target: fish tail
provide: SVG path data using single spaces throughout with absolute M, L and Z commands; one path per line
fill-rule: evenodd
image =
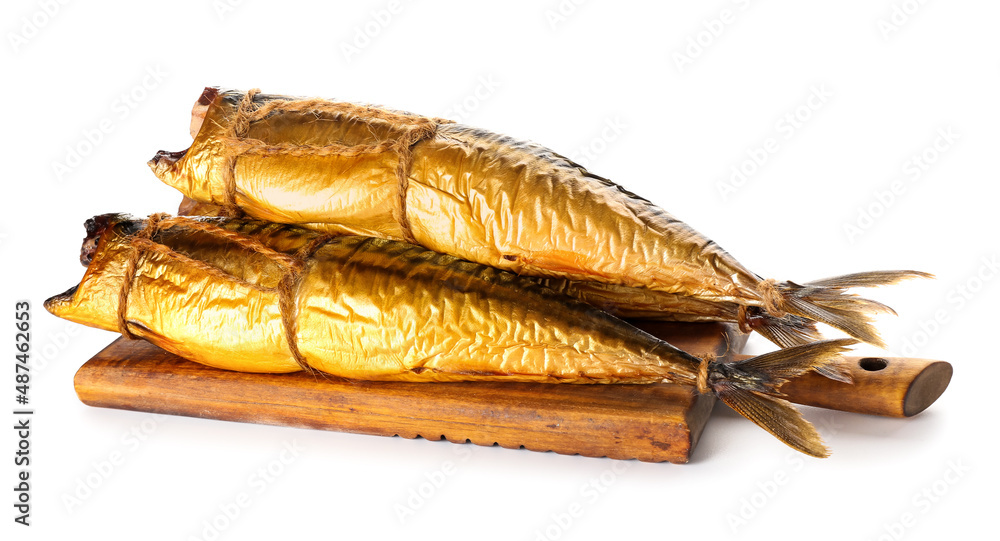
M 799 284 L 788 281 L 778 283 L 772 280 L 761 281 L 758 288 L 763 300 L 766 313 L 782 319 L 789 314 L 832 326 L 861 341 L 884 348 L 885 344 L 872 324 L 872 315 L 879 313 L 896 314 L 891 308 L 881 303 L 847 292 L 849 288 L 889 285 L 910 278 L 933 278 L 932 274 L 916 271 L 875 271 L 845 275 Z M 795 333 L 798 338 L 806 338 L 802 333 Z
M 810 456 L 824 458 L 830 454 L 818 432 L 784 396 L 778 389 L 789 379 L 810 370 L 834 375 L 836 379 L 849 381 L 849 377 L 837 371 L 835 363 L 850 346 L 857 343 L 856 339 L 842 338 L 795 346 L 732 363 L 712 362 L 708 364 L 707 384 L 718 397 L 733 409 L 791 447 Z
M 813 321 L 797 315 L 787 314 L 781 317 L 777 317 L 770 314 L 758 307 L 746 307 L 745 312 L 741 312 L 738 319 L 742 330 L 746 332 L 755 331 L 762 336 L 781 348 L 785 348 L 812 343 L 823 339 Z

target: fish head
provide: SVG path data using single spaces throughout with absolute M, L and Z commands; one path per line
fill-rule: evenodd
M 53 296 L 44 301 L 44 306 L 47 311 L 58 317 L 67 318 L 67 314 L 71 311 L 72 302 L 79 285 L 74 285 L 63 293 Z
M 234 164 L 234 159 L 230 145 L 230 126 L 238 106 L 237 92 L 221 90 L 210 86 L 201 95 L 192 110 L 191 130 L 193 138 L 191 146 L 187 149 L 179 151 L 160 150 L 146 163 L 158 179 L 192 199 L 203 203 L 222 204 L 226 201 L 226 185 L 222 175 L 224 171 L 231 172 Z
M 117 312 L 118 300 L 124 275 L 124 268 L 129 245 L 128 239 L 143 227 L 144 222 L 127 214 L 113 213 L 95 216 L 85 222 L 86 235 L 81 246 L 80 261 L 87 268 L 81 281 L 60 294 L 52 296 L 44 302 L 45 309 L 57 317 L 94 327 L 113 330 L 117 327 Z
M 190 131 L 192 139 L 196 138 L 206 118 L 210 108 L 218 98 L 221 92 L 219 87 L 206 87 L 201 95 L 192 108 Z
M 91 264 L 98 249 L 99 242 L 109 228 L 119 225 L 124 225 L 128 224 L 130 230 L 135 228 L 135 224 L 139 221 L 129 214 L 117 213 L 108 213 L 95 216 L 86 220 L 84 224 L 86 235 L 81 246 L 80 261 L 83 266 L 87 267 Z
M 180 168 L 177 163 L 187 154 L 187 149 L 179 151 L 158 150 L 153 157 L 146 163 L 157 177 L 169 185 L 174 185 L 174 179 L 180 172 Z

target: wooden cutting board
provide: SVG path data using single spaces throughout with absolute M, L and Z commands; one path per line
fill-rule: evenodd
M 687 463 L 716 401 L 713 395 L 699 395 L 692 387 L 668 384 L 646 385 L 584 385 L 513 383 L 419 383 L 347 381 L 303 373 L 283 374 L 253 374 L 220 370 L 188 361 L 146 342 L 118 339 L 82 366 L 74 378 L 77 395 L 87 405 L 156 413 L 407 438 L 445 439 L 454 442 L 590 456 Z M 740 352 L 747 339 L 731 325 L 711 323 L 660 323 L 643 326 L 646 330 L 695 355 L 710 353 L 727 360 Z

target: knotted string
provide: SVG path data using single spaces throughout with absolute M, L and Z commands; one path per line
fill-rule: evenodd
M 162 213 L 149 216 L 144 228 L 134 235 L 129 242 L 130 252 L 126 261 L 123 280 L 118 299 L 118 329 L 126 339 L 138 338 L 129 330 L 127 316 L 129 295 L 142 258 L 148 251 L 163 255 L 218 278 L 230 281 L 254 290 L 276 292 L 279 298 L 279 305 L 285 337 L 290 352 L 299 366 L 308 371 L 313 371 L 300 351 L 297 344 L 296 300 L 303 273 L 311 257 L 336 235 L 318 236 L 298 250 L 293 256 L 271 249 L 258 240 L 237 231 L 232 231 L 211 223 L 186 217 L 174 217 Z M 180 253 L 153 239 L 158 232 L 172 227 L 181 227 L 194 231 L 204 232 L 231 242 L 266 257 L 283 268 L 285 272 L 276 287 L 268 287 L 242 279 L 218 267 Z
M 757 287 L 757 291 L 760 296 L 763 303 L 763 308 L 767 314 L 777 318 L 785 317 L 788 313 L 783 307 L 785 302 L 784 297 L 781 291 L 778 287 L 774 279 L 767 279 L 758 283 Z M 737 310 L 737 322 L 741 333 L 749 333 L 753 331 L 753 326 L 751 322 L 752 317 L 748 305 L 740 304 Z
M 708 384 L 709 366 L 714 362 L 715 358 L 714 354 L 709 353 L 704 355 L 701 359 L 696 380 L 696 386 L 699 393 L 704 394 L 712 391 Z
M 236 202 L 236 158 L 244 155 L 335 156 L 352 157 L 393 151 L 397 156 L 398 205 L 394 213 L 405 241 L 416 243 L 407 214 L 406 199 L 413 158 L 412 149 L 415 144 L 436 134 L 438 125 L 452 121 L 396 113 L 374 107 L 341 102 L 335 102 L 314 98 L 297 100 L 273 99 L 257 108 L 253 107 L 253 99 L 260 89 L 252 89 L 242 98 L 226 133 L 220 140 L 227 146 L 227 163 L 224 169 L 224 207 L 229 216 L 238 216 L 242 212 Z M 264 119 L 271 113 L 306 112 L 335 114 L 370 123 L 376 120 L 388 122 L 403 132 L 398 137 L 377 143 L 353 145 L 346 145 L 334 143 L 323 145 L 308 145 L 285 143 L 270 143 L 248 137 L 250 123 Z

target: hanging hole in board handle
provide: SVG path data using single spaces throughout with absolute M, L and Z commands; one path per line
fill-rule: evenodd
M 883 358 L 866 357 L 859 360 L 859 365 L 863 370 L 870 371 L 880 371 L 888 366 L 888 361 Z

